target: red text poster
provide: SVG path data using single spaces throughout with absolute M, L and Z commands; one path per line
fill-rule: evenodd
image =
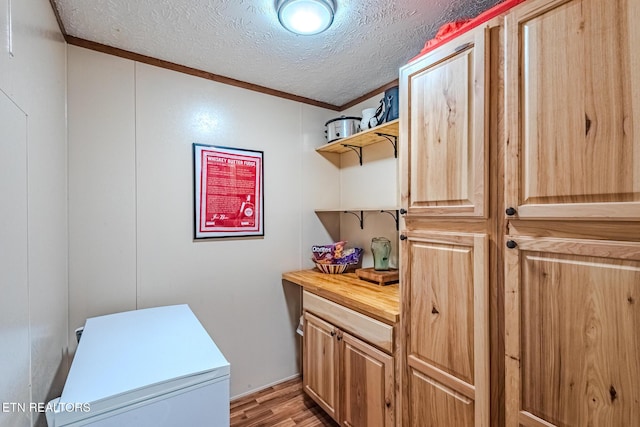
M 194 144 L 194 172 L 196 221 L 195 238 L 201 238 L 263 235 L 263 195 L 262 191 L 263 165 L 263 152 Z

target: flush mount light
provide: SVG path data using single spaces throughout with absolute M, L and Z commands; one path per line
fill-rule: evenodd
M 330 26 L 333 21 L 335 9 L 333 0 L 279 0 L 277 7 L 279 21 L 286 29 L 294 33 L 302 35 L 314 35 L 326 30 Z

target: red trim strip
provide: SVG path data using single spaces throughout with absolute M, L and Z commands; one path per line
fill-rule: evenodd
M 421 57 L 427 53 L 437 48 L 464 33 L 506 12 L 517 5 L 525 1 L 526 0 L 505 0 L 462 25 L 459 29 L 448 34 L 438 41 L 428 46 L 429 42 L 425 43 L 425 46 L 418 55 L 411 59 L 409 63 Z

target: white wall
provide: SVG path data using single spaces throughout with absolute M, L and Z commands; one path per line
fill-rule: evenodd
M 327 195 L 323 186 L 314 185 L 316 176 L 338 175 L 337 168 L 313 151 L 323 140 L 324 122 L 336 113 L 75 47 L 69 45 L 69 104 L 70 332 L 91 316 L 117 311 L 187 302 L 231 363 L 232 396 L 238 396 L 299 373 L 298 339 L 295 334 L 300 308 L 300 289 L 281 281 L 282 272 L 312 266 L 306 255 L 312 243 L 330 238 L 309 205 L 319 198 L 339 199 L 339 192 Z M 265 237 L 261 238 L 193 241 L 192 146 L 193 142 L 260 150 L 264 151 L 265 195 Z
M 67 209 L 66 92 L 66 47 L 49 3 L 38 0 L 12 0 L 9 14 L 9 0 L 0 0 L 0 114 L 2 118 L 0 129 L 2 164 L 0 171 L 3 232 L 0 241 L 0 280 L 1 305 L 0 310 L 0 363 L 2 370 L 0 385 L 0 402 L 42 403 L 59 394 L 67 371 Z M 46 424 L 41 413 L 2 412 L 0 416 L 0 426 L 25 426 Z
M 69 46 L 69 51 L 87 53 L 89 57 L 86 61 L 69 54 L 68 73 L 69 139 L 69 332 L 72 338 L 74 328 L 82 326 L 88 317 L 136 309 L 136 188 L 134 62 L 96 53 Z M 75 350 L 75 340 L 71 340 L 70 347 Z
M 394 156 L 393 145 L 389 142 L 384 141 L 363 148 L 363 166 L 359 164 L 358 156 L 351 151 L 341 155 L 340 184 L 341 189 L 340 208 L 368 208 L 373 210 L 364 212 L 364 228 L 360 229 L 359 223 L 356 217 L 350 214 L 340 214 L 340 235 L 342 240 L 347 240 L 349 246 L 361 247 L 365 250 L 362 267 L 373 267 L 373 259 L 370 248 L 371 238 L 381 236 L 389 239 L 392 244 L 392 252 L 390 258 L 391 267 L 398 267 L 398 234 L 393 216 L 375 209 L 386 208 L 394 208 L 399 206 L 399 194 L 398 161 Z M 366 108 L 377 108 L 384 94 L 377 95 L 342 112 L 343 115 L 361 117 L 362 110 Z

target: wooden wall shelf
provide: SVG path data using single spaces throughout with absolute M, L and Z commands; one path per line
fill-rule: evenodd
M 360 161 L 362 165 L 362 147 L 386 141 L 391 143 L 394 148 L 394 157 L 397 157 L 397 142 L 399 131 L 399 119 L 397 119 L 378 126 L 374 128 L 363 131 L 349 137 L 343 138 L 317 148 L 316 151 L 322 153 L 345 153 L 350 151 L 354 151 L 359 155 Z
M 400 207 L 392 207 L 388 208 L 353 208 L 331 209 L 316 209 L 315 212 L 317 213 L 326 212 L 345 213 L 349 213 L 356 216 L 358 219 L 360 224 L 360 228 L 364 230 L 364 212 L 375 212 L 386 213 L 393 217 L 396 227 L 396 231 L 400 230 L 399 229 L 399 215 Z

